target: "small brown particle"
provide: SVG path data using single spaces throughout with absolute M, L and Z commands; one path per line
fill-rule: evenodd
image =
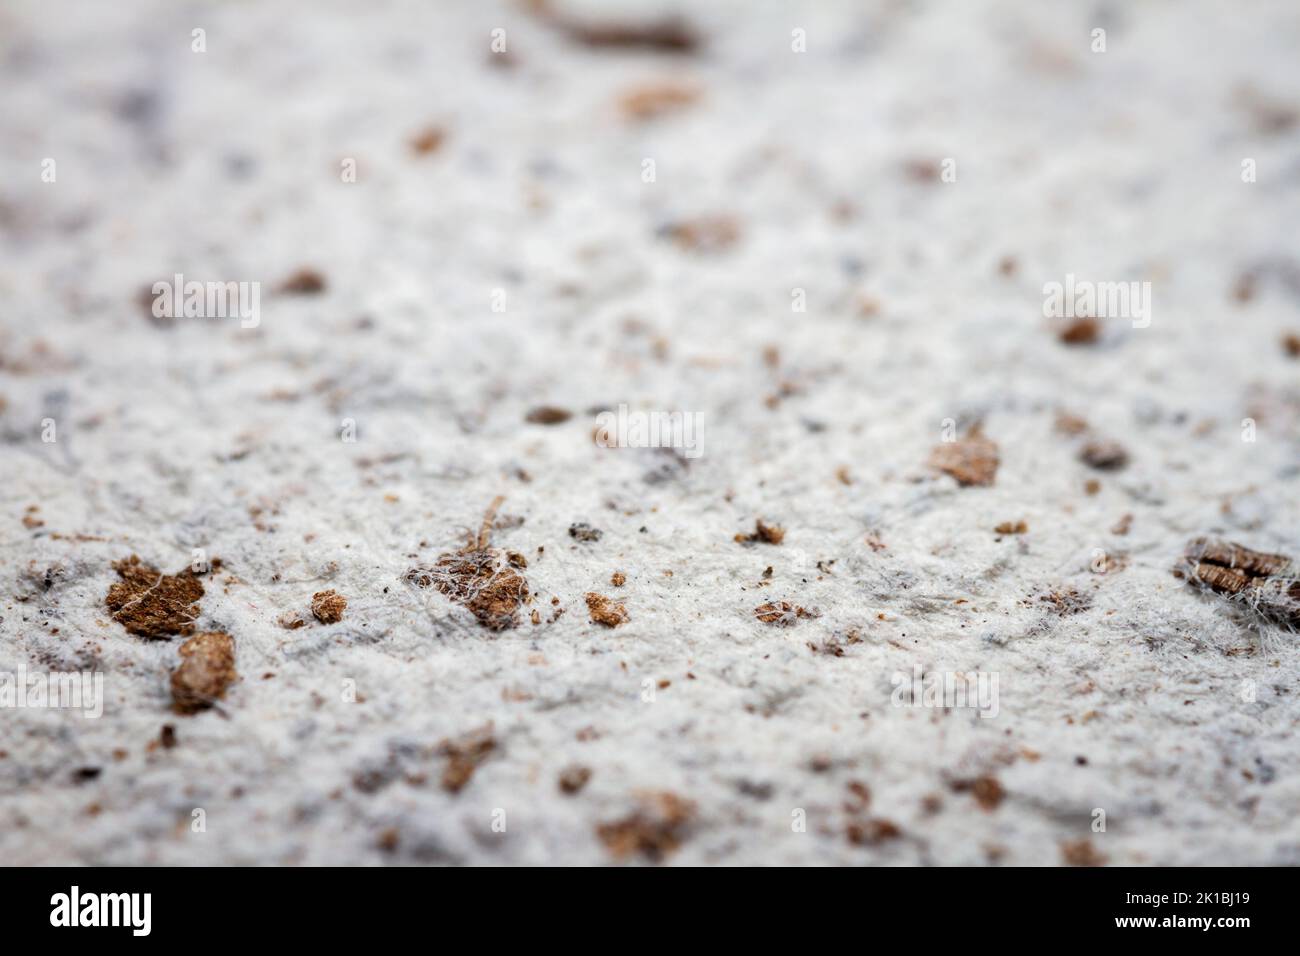
M 784 528 L 774 525 L 767 525 L 759 518 L 756 522 L 755 531 L 750 534 L 736 534 L 733 539 L 738 543 L 746 544 L 763 543 L 774 545 L 780 545 L 783 541 L 786 533 Z
M 890 840 L 899 838 L 902 834 L 901 829 L 891 821 L 881 818 L 874 818 L 864 821 L 854 821 L 849 823 L 846 829 L 846 835 L 852 844 L 860 846 L 875 846 Z
M 171 675 L 171 690 L 174 710 L 180 714 L 192 715 L 211 706 L 225 694 L 227 688 L 236 678 L 234 641 L 228 634 L 221 632 L 203 632 L 190 637 L 180 648 L 181 664 Z
M 525 421 L 530 424 L 553 425 L 564 423 L 572 418 L 572 413 L 565 409 L 553 406 L 538 406 L 529 410 L 525 417 Z
M 871 791 L 867 784 L 860 781 L 850 781 L 847 786 L 853 799 L 849 808 L 856 812 L 864 810 L 868 807 L 871 801 Z
M 950 788 L 956 793 L 971 792 L 979 806 L 986 811 L 992 811 L 1001 803 L 1005 796 L 1005 790 L 997 779 L 991 775 L 987 774 L 973 779 L 960 779 L 950 782 Z
M 1060 844 L 1062 858 L 1065 863 L 1072 866 L 1089 867 L 1104 866 L 1107 858 L 1096 849 L 1092 841 L 1087 838 L 1081 838 L 1073 841 L 1066 841 Z
M 1282 340 L 1282 344 L 1285 352 L 1290 358 L 1300 358 L 1300 333 L 1293 333 L 1285 334 Z
M 1016 521 L 1004 521 L 995 527 L 995 533 L 1003 535 L 1013 535 L 1024 534 L 1028 532 L 1028 527 L 1026 522 L 1021 519 Z
M 594 592 L 585 593 L 585 599 L 590 613 L 591 621 L 612 628 L 616 627 L 629 620 L 625 606 Z
M 281 616 L 278 620 L 278 624 L 283 628 L 289 630 L 294 630 L 307 626 L 307 621 L 297 612 L 290 612 Z
M 972 793 L 980 807 L 987 811 L 992 811 L 1001 803 L 1005 796 L 1005 790 L 997 779 L 988 774 L 976 779 L 971 786 Z
M 493 734 L 493 727 L 490 723 L 455 740 L 447 738 L 439 742 L 437 753 L 448 758 L 441 780 L 441 786 L 450 793 L 457 793 L 468 784 L 478 766 L 497 748 L 497 742 Z
M 425 156 L 437 152 L 443 144 L 446 138 L 446 131 L 437 125 L 427 127 L 414 134 L 409 142 L 413 153 L 418 156 Z
M 313 595 L 311 605 L 312 614 L 323 624 L 332 624 L 340 621 L 347 606 L 347 599 L 332 589 L 317 592 Z
M 282 281 L 277 290 L 283 294 L 298 295 L 311 295 L 318 294 L 324 291 L 326 287 L 326 281 L 322 273 L 310 268 L 301 268 Z
M 1080 460 L 1092 467 L 1101 470 L 1110 471 L 1117 470 L 1125 466 L 1128 461 L 1128 454 L 1126 449 L 1116 441 L 1105 439 L 1092 439 L 1085 444 L 1079 455 Z
M 962 486 L 990 486 L 994 484 L 999 462 L 999 455 L 996 443 L 984 436 L 978 425 L 970 429 L 965 436 L 956 441 L 940 443 L 933 448 L 929 462 L 931 467 L 950 475 Z
M 592 772 L 589 767 L 575 764 L 565 767 L 561 772 L 558 779 L 559 789 L 566 794 L 575 794 L 582 790 L 591 778 Z
M 741 230 L 738 221 L 733 217 L 725 215 L 706 215 L 692 219 L 679 221 L 668 227 L 667 235 L 680 246 L 685 249 L 706 253 L 719 252 L 734 246 L 739 239 Z
M 173 635 L 193 633 L 193 623 L 199 613 L 198 602 L 204 593 L 203 585 L 192 570 L 186 569 L 174 575 L 165 575 L 133 555 L 128 558 L 114 562 L 112 566 L 121 579 L 109 588 L 105 602 L 114 619 L 132 634 L 151 639 L 166 639 Z
M 919 157 L 909 159 L 903 163 L 902 168 L 907 177 L 917 183 L 931 183 L 939 181 L 941 170 L 940 165 L 932 159 Z
M 1102 324 L 1094 317 L 1080 317 L 1073 320 L 1059 330 L 1058 335 L 1060 341 L 1068 345 L 1083 345 L 1094 344 L 1100 339 Z
M 1089 429 L 1089 423 L 1083 418 L 1068 412 L 1061 411 L 1057 413 L 1054 426 L 1059 433 L 1070 436 L 1081 435 Z
M 394 827 L 389 827 L 380 832 L 376 842 L 377 848 L 386 853 L 390 853 L 394 852 L 399 848 L 400 842 L 400 834 L 398 829 Z
M 616 858 L 624 858 L 637 853 L 657 863 L 679 847 L 696 813 L 694 804 L 670 792 L 665 791 L 642 795 L 638 809 L 622 819 L 598 825 L 596 831 L 599 838 Z
M 1240 274 L 1233 285 L 1232 297 L 1237 303 L 1244 304 L 1250 302 L 1255 298 L 1260 278 L 1256 272 L 1246 271 Z
M 175 726 L 171 724 L 164 724 L 161 728 L 159 738 L 159 742 L 164 749 L 172 749 L 177 745 L 177 740 Z
M 1133 517 L 1132 513 L 1125 513 L 1110 529 L 1110 533 L 1121 536 L 1127 535 L 1131 528 Z
M 1099 493 L 1101 489 L 1101 483 L 1096 479 L 1087 479 L 1084 484 L 1084 490 L 1087 495 L 1093 496 Z
M 626 118 L 643 122 L 662 117 L 690 106 L 700 99 L 700 91 L 694 86 L 675 81 L 663 81 L 641 85 L 625 91 L 618 99 L 619 108 Z
M 622 587 L 626 581 L 626 575 L 621 571 L 615 571 L 611 577 L 611 585 L 615 587 Z

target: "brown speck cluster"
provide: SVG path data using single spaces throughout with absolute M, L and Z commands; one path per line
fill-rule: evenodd
M 1085 611 L 1091 606 L 1092 601 L 1091 597 L 1072 586 L 1061 586 L 1037 595 L 1037 603 L 1048 605 L 1049 609 L 1061 617 L 1065 617 Z
M 603 535 L 602 531 L 585 522 L 578 522 L 571 525 L 568 532 L 571 537 L 578 541 L 585 542 L 595 542 L 600 540 Z
M 558 785 L 561 792 L 570 795 L 576 794 L 583 789 L 591 778 L 592 772 L 590 768 L 582 765 L 575 764 L 566 767 L 561 772 L 558 779 Z
M 771 625 L 786 627 L 794 624 L 799 619 L 808 618 L 816 616 L 802 607 L 794 605 L 786 601 L 765 603 L 755 608 L 754 615 L 760 622 Z

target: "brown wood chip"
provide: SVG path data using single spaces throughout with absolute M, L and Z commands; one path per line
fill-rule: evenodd
M 151 639 L 166 639 L 174 635 L 193 633 L 193 624 L 199 613 L 199 601 L 204 594 L 204 587 L 192 570 L 186 569 L 173 575 L 166 575 L 132 555 L 128 558 L 114 562 L 112 566 L 121 579 L 111 586 L 105 598 L 105 603 L 113 618 L 132 634 Z
M 1174 570 L 1175 576 L 1185 579 L 1192 585 L 1239 602 L 1248 609 L 1270 620 L 1291 627 L 1300 627 L 1300 566 L 1287 555 L 1259 552 L 1225 540 L 1200 537 L 1189 542 L 1179 563 Z
M 170 677 L 174 711 L 181 714 L 191 715 L 210 707 L 225 694 L 227 688 L 236 678 L 234 641 L 228 634 L 221 632 L 202 632 L 188 639 L 179 649 L 183 661 Z
M 590 613 L 591 621 L 613 629 L 630 619 L 625 606 L 595 592 L 589 592 L 584 595 Z

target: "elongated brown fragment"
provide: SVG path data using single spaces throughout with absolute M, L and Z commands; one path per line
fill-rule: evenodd
M 1238 544 L 1218 539 L 1199 537 L 1188 543 L 1181 561 L 1174 569 L 1175 576 L 1185 579 L 1192 585 L 1243 603 L 1261 616 L 1291 627 L 1300 627 L 1300 565 L 1285 555 L 1255 551 Z

